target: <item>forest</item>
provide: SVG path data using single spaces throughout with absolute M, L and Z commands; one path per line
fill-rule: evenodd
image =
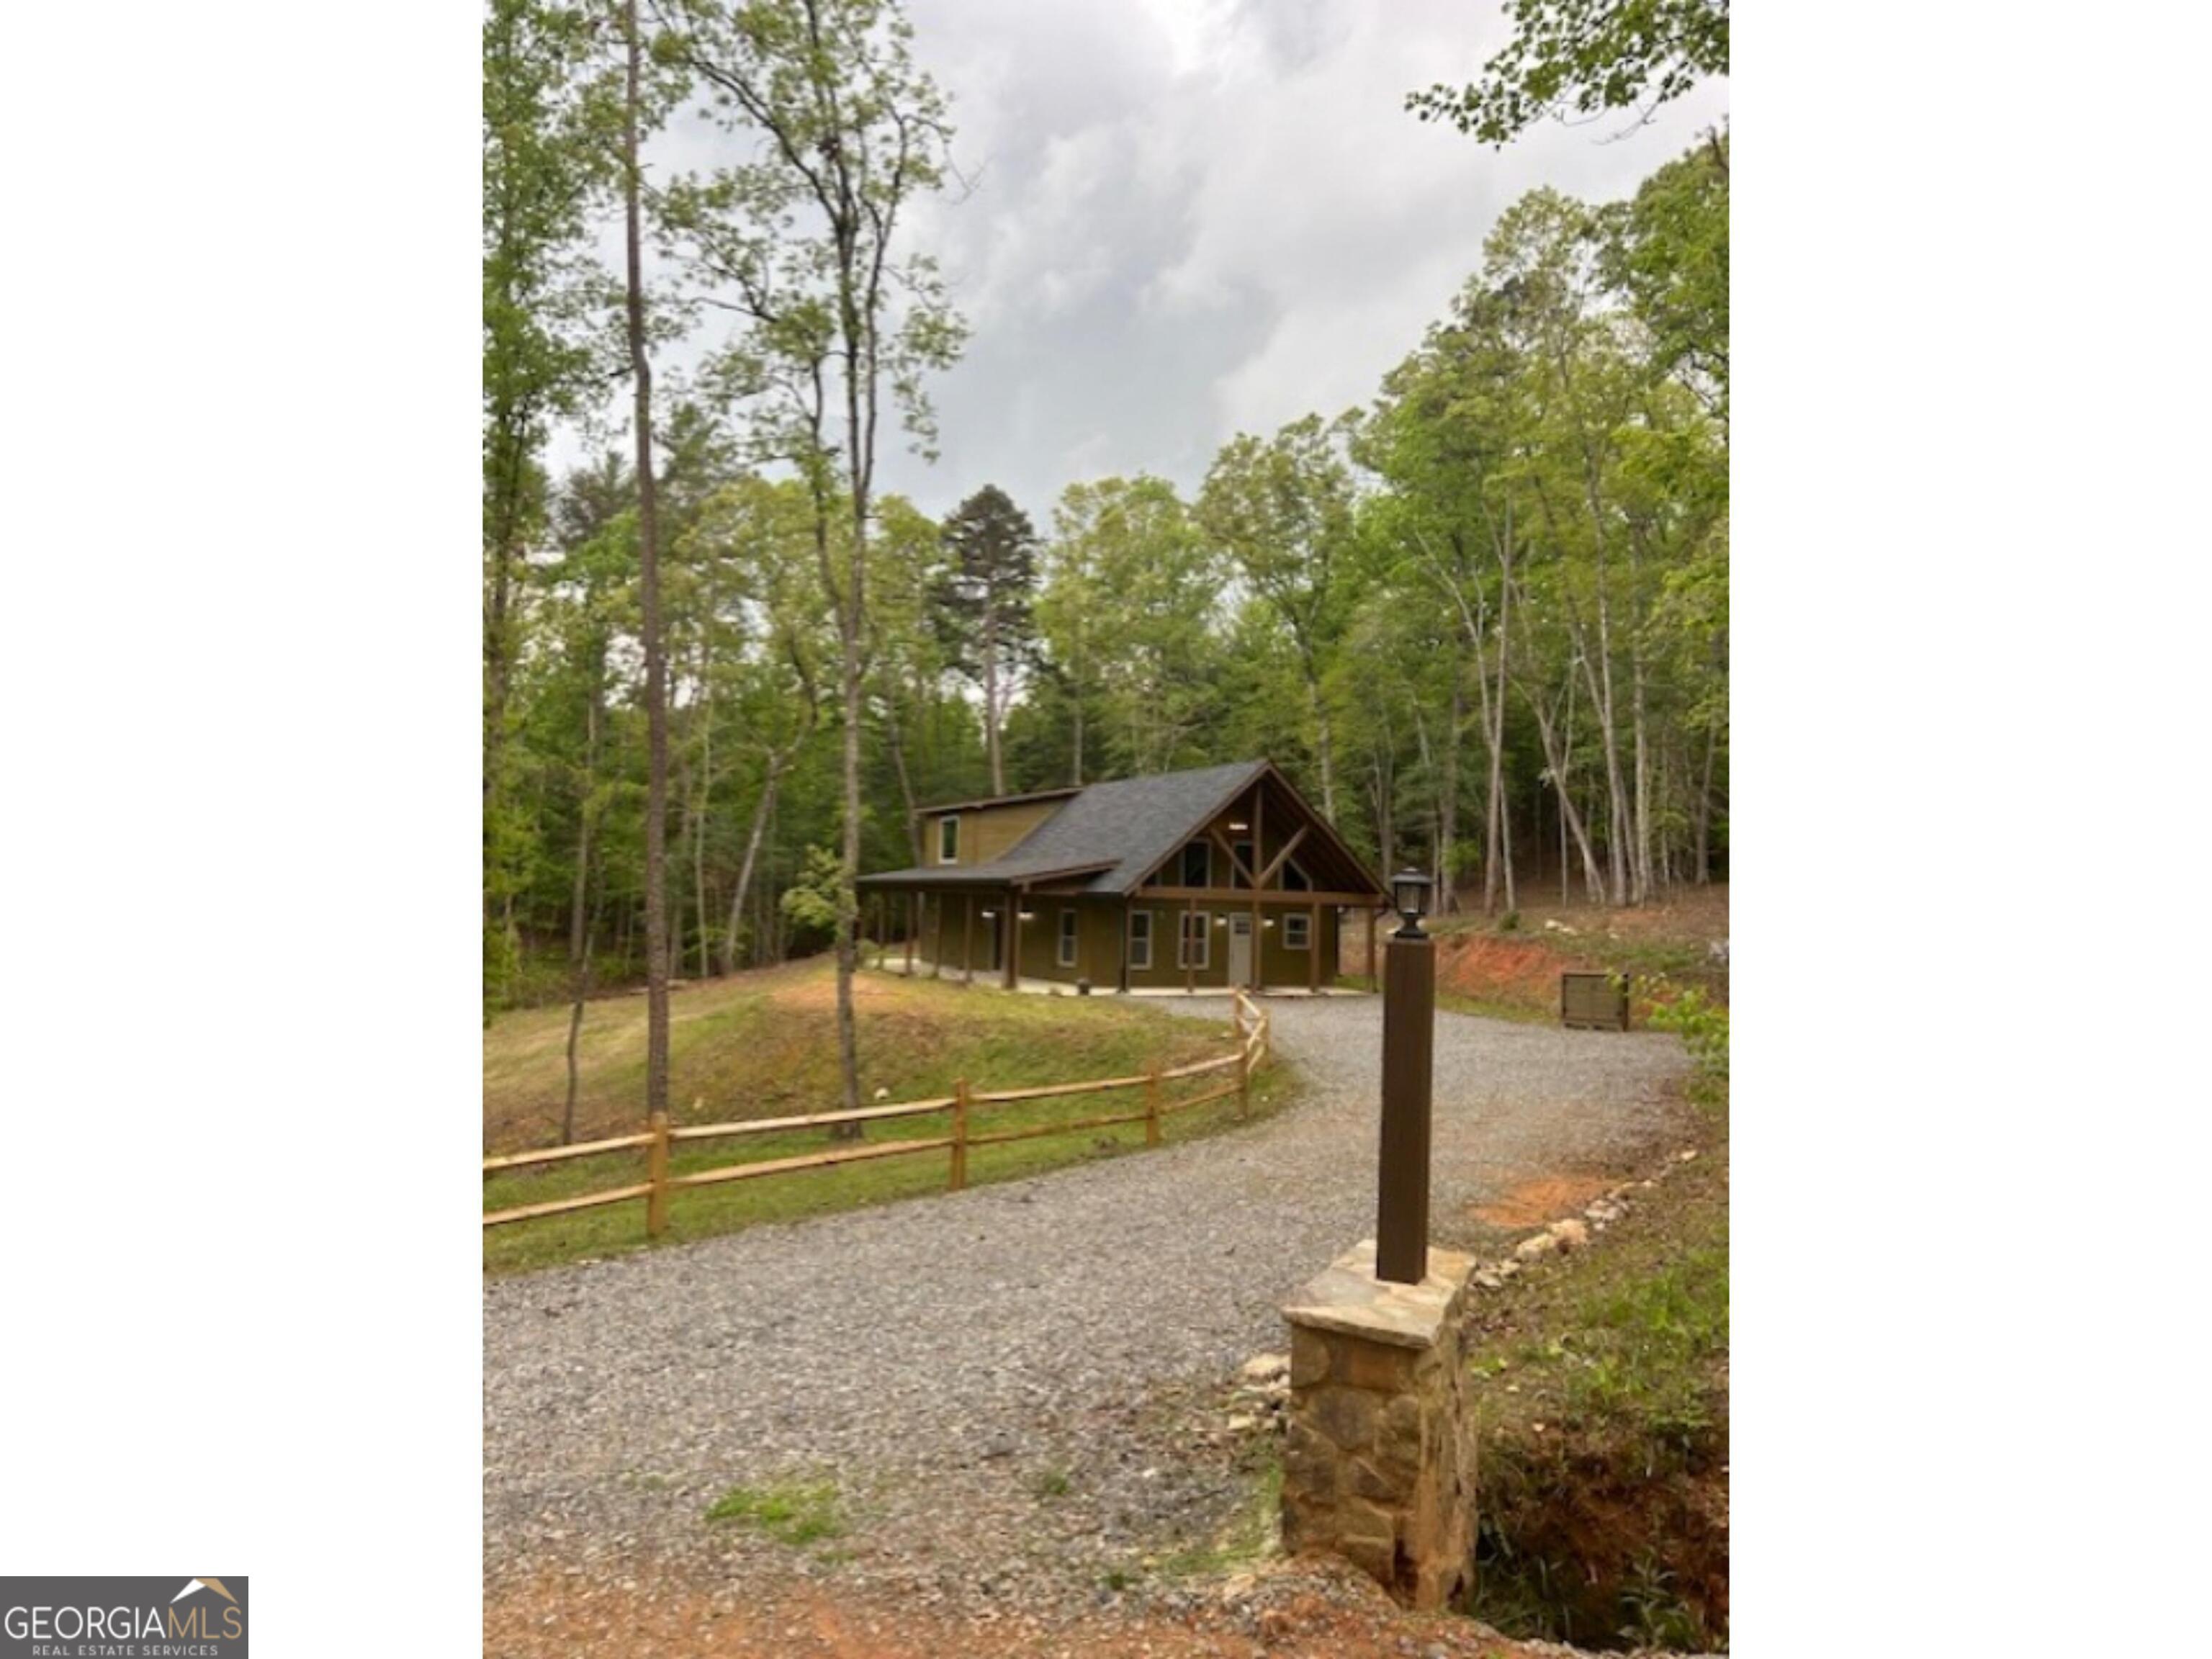
M 884 0 L 589 5 L 494 0 L 485 20 L 483 105 L 483 920 L 485 1011 L 738 969 L 835 945 L 848 972 L 862 924 L 851 884 L 858 872 L 912 862 L 917 805 L 1249 757 L 1272 757 L 1380 871 L 1412 862 L 1446 874 L 1439 908 L 1505 918 L 1528 896 L 1632 906 L 1726 876 L 1729 841 L 1728 134 L 1713 131 L 1614 203 L 1534 190 L 1501 216 L 1458 294 L 1359 406 L 1231 437 L 1193 489 L 1146 475 L 1069 478 L 1056 500 L 1016 502 L 985 477 L 955 481 L 963 504 L 940 521 L 875 485 L 882 452 L 934 436 L 927 384 L 964 346 L 958 300 L 908 228 L 914 204 L 952 180 L 951 100 L 915 62 L 909 24 Z M 718 167 L 678 174 L 640 160 L 677 121 L 719 133 Z M 561 422 L 605 437 L 599 459 L 553 476 L 547 440 Z

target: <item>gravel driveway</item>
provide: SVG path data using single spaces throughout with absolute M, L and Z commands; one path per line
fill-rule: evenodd
M 491 1583 L 547 1570 L 623 1576 L 649 1563 L 702 1567 L 723 1582 L 766 1572 L 850 1578 L 929 1601 L 1104 1600 L 1178 1540 L 1202 1540 L 1250 1498 L 1236 1440 L 1222 1426 L 1225 1391 L 1248 1355 L 1285 1346 L 1280 1300 L 1373 1225 L 1380 1003 L 1352 997 L 1270 1000 L 1275 1042 L 1309 1087 L 1277 1117 L 1206 1139 L 1024 1180 L 484 1284 L 485 1570 Z M 1663 1146 L 1678 1109 L 1667 1086 L 1685 1067 L 1671 1036 L 1565 1031 L 1442 1013 L 1437 1019 L 1432 1232 L 1443 1243 L 1473 1238 L 1468 1209 L 1545 1174 L 1626 1171 Z M 834 1480 L 846 1531 L 833 1545 L 799 1548 L 702 1519 L 706 1507 L 732 1486 Z M 1171 1008 L 1225 1023 L 1226 1000 L 1201 997 Z

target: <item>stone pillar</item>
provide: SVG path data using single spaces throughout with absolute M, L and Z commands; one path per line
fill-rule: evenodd
M 1282 1494 L 1282 1534 L 1286 1551 L 1325 1550 L 1342 1555 L 1374 1577 L 1401 1602 L 1425 1612 L 1443 1607 L 1468 1580 L 1474 1535 L 1475 1455 L 1461 1336 L 1472 1257 L 1431 1247 L 1421 1283 L 1404 1285 L 1376 1278 L 1376 1243 L 1368 1239 L 1337 1260 L 1282 1310 L 1291 1328 L 1291 1389 Z

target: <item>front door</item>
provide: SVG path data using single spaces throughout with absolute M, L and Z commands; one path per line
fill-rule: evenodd
M 1251 981 L 1251 960 L 1252 941 L 1251 918 L 1249 913 L 1231 915 L 1229 919 L 1229 941 L 1227 957 L 1227 983 L 1232 986 L 1249 985 Z

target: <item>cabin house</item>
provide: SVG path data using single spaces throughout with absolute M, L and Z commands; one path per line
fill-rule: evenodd
M 1385 890 L 1327 822 L 1268 761 L 1254 761 L 1018 795 L 931 806 L 920 812 L 922 865 L 861 877 L 864 892 L 907 901 L 909 958 L 939 975 L 995 975 L 1011 989 L 1020 978 L 1115 991 L 1248 988 L 1319 990 L 1335 981 L 1340 931 L 1346 910 L 1371 915 L 1388 904 Z

